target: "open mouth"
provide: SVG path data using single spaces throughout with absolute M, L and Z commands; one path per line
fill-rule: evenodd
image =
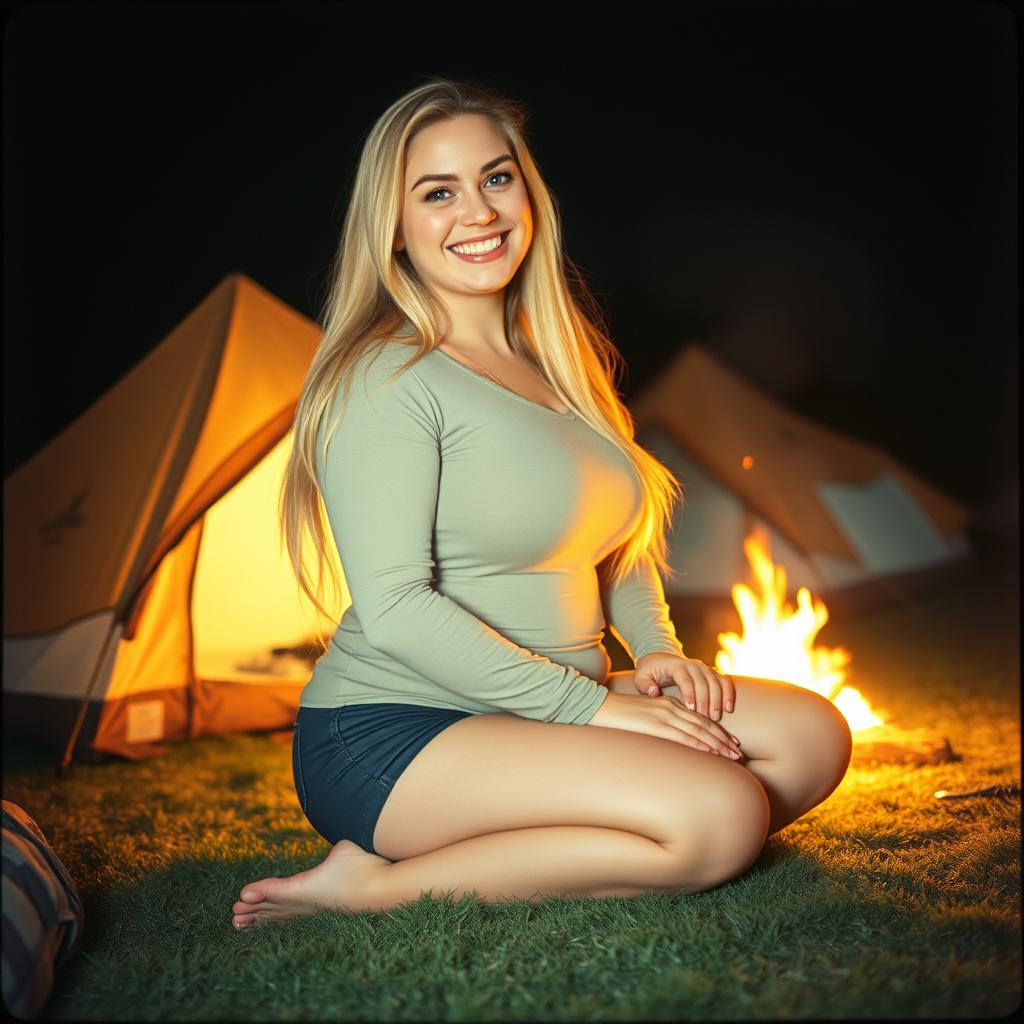
M 497 235 L 483 243 L 476 243 L 487 247 L 480 251 L 464 253 L 458 251 L 452 246 L 445 247 L 454 255 L 461 259 L 471 262 L 483 262 L 503 254 L 506 250 L 507 237 L 511 234 L 511 229 Z

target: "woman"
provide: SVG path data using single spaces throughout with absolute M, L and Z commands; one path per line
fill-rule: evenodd
M 843 779 L 852 749 L 849 727 L 831 701 L 787 682 L 721 674 L 684 654 L 668 616 L 658 570 L 668 573 L 665 533 L 680 486 L 669 471 L 633 440 L 633 423 L 612 382 L 621 357 L 598 325 L 592 299 L 563 252 L 557 210 L 526 145 L 522 108 L 475 85 L 430 79 L 385 110 L 364 143 L 333 274 L 323 336 L 295 412 L 293 447 L 282 493 L 282 523 L 300 585 L 318 608 L 328 539 L 318 504 L 321 497 L 353 600 L 302 695 L 293 744 L 294 782 L 304 814 L 333 850 L 311 871 L 244 885 L 232 916 L 238 929 L 328 908 L 345 913 L 380 912 L 421 896 L 474 892 L 484 902 L 589 894 L 596 897 L 703 891 L 748 870 L 770 835 L 825 799 Z M 613 673 L 601 640 L 605 624 L 614 628 L 634 660 L 634 671 Z M 308 585 L 301 556 L 305 528 L 319 554 L 317 594 Z M 569 292 L 567 266 L 592 315 Z

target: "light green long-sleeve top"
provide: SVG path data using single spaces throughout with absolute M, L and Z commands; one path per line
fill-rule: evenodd
M 319 708 L 392 701 L 480 713 L 501 711 L 548 722 L 587 724 L 604 700 L 611 661 L 601 641 L 610 624 L 634 660 L 654 651 L 683 652 L 671 623 L 658 571 L 648 555 L 618 587 L 609 587 L 602 563 L 628 535 L 640 514 L 641 486 L 630 461 L 574 412 L 560 413 L 506 389 L 437 349 L 389 383 L 387 377 L 415 354 L 414 347 L 390 340 L 381 352 L 364 354 L 357 363 L 347 406 L 324 458 L 322 436 L 342 403 L 340 385 L 321 425 L 316 447 L 318 480 L 352 601 L 302 693 L 301 706 Z

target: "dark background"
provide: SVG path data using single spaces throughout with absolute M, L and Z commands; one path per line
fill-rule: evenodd
M 317 317 L 363 135 L 388 104 L 431 73 L 481 81 L 526 103 L 534 154 L 559 203 L 569 256 L 586 272 L 629 368 L 621 391 L 633 396 L 685 341 L 698 340 L 733 369 L 818 421 L 880 444 L 1003 531 L 1016 532 L 1018 482 L 1017 295 L 1018 19 L 1014 8 L 993 2 L 713 1 L 663 6 L 405 4 L 27 4 L 6 17 L 3 52 L 4 184 L 4 473 L 15 469 L 91 404 L 193 309 L 227 272 L 241 271 L 308 316 Z

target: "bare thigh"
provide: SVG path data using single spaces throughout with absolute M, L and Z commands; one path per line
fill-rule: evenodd
M 852 751 L 852 735 L 845 717 L 831 701 L 816 692 L 795 684 L 780 680 L 732 674 L 737 696 L 732 713 L 723 710 L 718 723 L 738 738 L 744 754 L 750 758 L 806 763 L 809 769 L 819 768 L 825 778 L 845 773 Z M 637 693 L 629 673 L 613 673 L 608 684 L 612 692 Z M 662 686 L 662 695 L 682 700 L 677 685 Z
M 767 833 L 769 809 L 767 796 L 759 781 L 740 764 L 669 740 L 617 729 L 535 721 L 507 713 L 485 713 L 462 719 L 442 731 L 425 746 L 398 778 L 379 817 L 373 837 L 374 849 L 389 860 L 401 860 L 435 850 L 474 836 L 530 827 L 568 825 L 614 828 L 642 835 L 664 844 L 680 843 L 692 849 L 696 833 L 711 833 L 720 828 L 751 833 L 760 845 Z

